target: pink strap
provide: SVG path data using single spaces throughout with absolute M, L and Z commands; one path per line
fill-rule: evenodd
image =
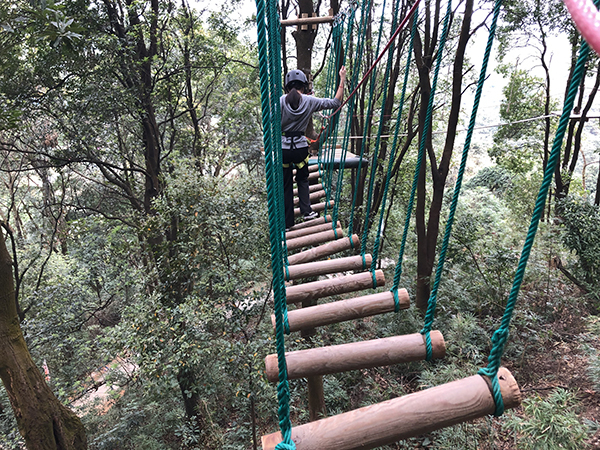
M 600 55 L 600 13 L 591 0 L 563 0 L 569 11 L 577 27 L 588 44 Z

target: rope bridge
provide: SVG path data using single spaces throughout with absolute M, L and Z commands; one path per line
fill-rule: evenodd
M 277 383 L 279 431 L 262 437 L 263 449 L 335 450 L 368 449 L 490 414 L 498 415 L 520 403 L 520 391 L 513 377 L 500 363 L 517 297 L 559 154 L 564 134 L 589 51 L 587 44 L 583 41 L 518 267 L 500 328 L 494 333 L 488 365 L 473 376 L 398 398 L 291 428 L 288 379 L 304 378 L 314 379 L 327 374 L 419 360 L 443 358 L 446 344 L 441 333 L 433 328 L 438 292 L 493 43 L 502 0 L 496 0 L 457 178 L 423 326 L 419 333 L 285 353 L 285 334 L 409 308 L 408 292 L 400 287 L 402 265 L 417 185 L 435 106 L 435 94 L 452 12 L 452 1 L 448 1 L 437 49 L 427 113 L 423 124 L 393 284 L 390 290 L 288 311 L 287 304 L 312 303 L 323 298 L 385 286 L 385 275 L 377 268 L 393 166 L 396 159 L 410 69 L 412 48 L 419 21 L 419 1 L 400 19 L 400 0 L 393 0 L 390 39 L 380 53 L 386 18 L 384 1 L 375 53 L 379 56 L 359 81 L 360 68 L 366 43 L 367 26 L 373 6 L 368 0 L 337 15 L 333 20 L 333 47 L 328 61 L 326 91 L 335 90 L 337 69 L 346 63 L 351 43 L 355 54 L 350 85 L 351 94 L 345 101 L 345 114 L 341 108 L 325 116 L 326 122 L 319 137 L 320 151 L 315 164 L 311 166 L 311 202 L 314 210 L 323 212 L 323 217 L 296 225 L 286 233 L 283 216 L 280 98 L 281 90 L 280 20 L 273 0 L 256 0 L 263 130 L 274 299 L 273 323 L 276 336 L 276 353 L 265 359 L 267 379 Z M 361 85 L 369 83 L 365 117 L 370 118 L 376 108 L 376 79 L 383 78 L 379 124 L 369 164 L 369 181 L 365 188 L 367 200 L 363 216 L 361 237 L 354 233 L 358 198 L 361 186 L 357 175 L 349 212 L 343 218 L 339 211 L 353 120 L 357 107 L 356 93 Z M 403 31 L 408 43 L 402 83 L 387 163 L 379 158 L 386 121 L 384 115 L 397 40 Z M 372 129 L 364 125 L 357 165 L 358 174 L 366 164 L 366 144 Z M 383 174 L 383 192 L 379 211 L 370 211 L 378 172 Z M 350 271 L 354 274 L 287 286 L 285 282 Z M 358 254 L 343 258 L 323 259 L 352 249 Z M 341 149 L 337 152 L 338 131 L 344 118 Z M 367 253 L 368 237 L 374 234 L 372 253 Z M 378 64 L 388 55 L 382 71 Z M 354 32 L 357 37 L 356 43 L 351 41 Z

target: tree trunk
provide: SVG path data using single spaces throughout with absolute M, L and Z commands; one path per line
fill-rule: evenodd
M 453 151 L 461 104 L 462 92 L 463 66 L 466 48 L 470 35 L 470 28 L 473 9 L 473 0 L 467 0 L 460 34 L 453 65 L 451 106 L 447 122 L 446 138 L 439 163 L 433 148 L 431 130 L 428 130 L 425 149 L 430 163 L 432 180 L 432 194 L 427 224 L 425 228 L 426 190 L 425 164 L 422 165 L 418 185 L 416 215 L 418 245 L 416 306 L 422 310 L 426 309 L 429 298 L 431 278 L 434 265 L 440 217 L 446 180 L 448 175 Z M 434 52 L 435 39 L 430 39 L 425 35 L 424 43 L 432 42 L 432 49 L 423 48 L 418 32 L 415 38 L 415 59 L 418 67 L 421 92 L 421 110 L 419 115 L 421 134 L 431 90 L 430 73 Z M 434 36 L 438 27 L 437 13 L 439 6 L 439 1 L 436 8 Z
M 69 409 L 60 403 L 46 383 L 42 374 L 35 365 L 26 345 L 19 322 L 14 295 L 14 285 L 11 259 L 7 250 L 3 233 L 0 233 L 0 375 L 8 395 L 21 434 L 25 440 L 28 450 L 78 450 L 87 448 L 87 441 L 83 425 L 78 417 Z

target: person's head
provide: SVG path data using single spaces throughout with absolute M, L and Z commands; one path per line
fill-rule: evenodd
M 297 69 L 288 72 L 285 77 L 286 101 L 292 109 L 297 109 L 301 100 L 301 96 L 306 90 L 308 86 L 308 82 L 306 76 L 303 71 Z

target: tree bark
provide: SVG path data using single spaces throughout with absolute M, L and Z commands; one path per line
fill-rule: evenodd
M 466 0 L 462 25 L 453 65 L 452 88 L 452 97 L 450 111 L 447 121 L 446 139 L 439 164 L 433 148 L 431 130 L 429 128 L 426 143 L 426 151 L 429 158 L 432 180 L 432 194 L 426 229 L 425 225 L 426 191 L 425 164 L 422 165 L 418 185 L 416 215 L 418 246 L 416 306 L 422 310 L 426 310 L 431 288 L 431 277 L 434 265 L 440 217 L 446 180 L 448 175 L 453 151 L 460 110 L 462 95 L 463 66 L 466 48 L 470 35 L 470 29 L 473 10 L 473 0 Z M 415 37 L 415 57 L 419 73 L 421 92 L 421 110 L 419 116 L 420 123 L 424 123 L 431 88 L 430 79 L 430 67 L 434 57 L 433 48 L 426 54 L 423 48 L 418 33 Z M 434 33 L 437 33 L 439 2 L 435 12 Z M 426 34 L 425 41 L 435 43 L 435 39 L 428 39 Z M 422 134 L 422 125 L 420 125 L 420 134 Z
M 0 233 L 0 375 L 8 395 L 20 432 L 24 439 L 29 450 L 78 450 L 87 448 L 87 441 L 83 425 L 75 413 L 60 403 L 46 383 L 42 374 L 35 364 L 29 352 L 20 327 L 15 301 L 14 285 L 11 259 L 7 250 L 3 233 Z

